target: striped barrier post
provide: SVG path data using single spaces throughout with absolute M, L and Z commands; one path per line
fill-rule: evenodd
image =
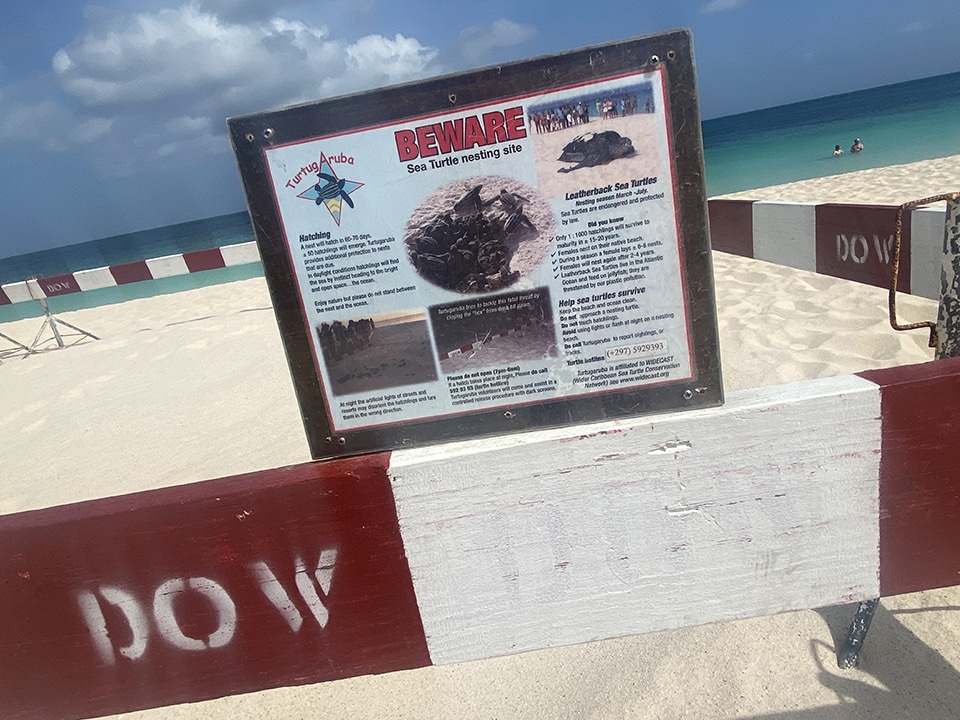
M 46 277 L 37 278 L 38 286 L 44 298 L 48 298 L 162 278 L 261 262 L 255 241 L 239 244 L 160 257 Z M 27 280 L 0 286 L 0 306 L 33 300 Z
M 712 246 L 716 250 L 882 287 L 888 286 L 895 206 L 794 203 L 717 199 L 708 201 Z M 255 241 L 42 278 L 41 287 L 46 297 L 50 297 L 219 268 L 260 262 Z M 900 289 L 904 292 L 933 299 L 939 298 L 939 274 L 943 220 L 943 211 L 936 208 L 919 208 L 911 212 L 903 234 L 904 260 Z M 24 281 L 0 286 L 0 306 L 32 299 Z
M 884 288 L 889 284 L 897 206 L 844 204 L 791 203 L 741 200 L 712 199 L 708 201 L 712 248 L 716 250 Z M 900 291 L 938 300 L 944 211 L 938 208 L 920 207 L 911 211 L 904 221 L 901 242 Z
M 850 602 L 960 584 L 960 444 L 955 442 L 955 408 L 960 402 L 960 358 L 733 393 L 723 407 L 295 466 L 0 517 L 0 705 L 8 718 L 84 718 L 277 687 L 484 658 L 657 630 Z

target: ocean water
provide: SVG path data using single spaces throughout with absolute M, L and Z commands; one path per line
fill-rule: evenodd
M 702 125 L 708 197 L 789 182 L 960 154 L 960 73 L 945 75 L 828 97 L 704 121 Z M 865 149 L 858 155 L 849 152 L 855 138 L 861 138 Z M 834 158 L 833 149 L 838 143 L 845 152 Z
M 872 168 L 960 154 L 960 72 L 703 121 L 702 125 L 708 197 L 754 188 Z M 36 274 L 46 276 L 254 240 L 247 212 L 240 212 L 8 258 L 0 258 L 0 284 L 19 281 Z M 48 301 L 53 313 L 156 295 L 262 275 L 259 263 L 56 297 Z M 40 317 L 39 303 L 19 303 L 0 307 L 0 323 L 28 317 Z M 849 147 L 858 136 L 866 148 L 860 154 L 850 154 Z M 834 158 L 833 149 L 839 143 L 845 154 Z
M 56 248 L 12 257 L 0 258 L 0 284 L 20 281 L 35 275 L 52 276 L 81 270 L 254 241 L 254 237 L 248 213 L 244 211 Z M 257 263 L 176 276 L 49 298 L 47 303 L 54 314 L 101 305 L 123 302 L 138 298 L 170 293 L 263 275 L 262 267 Z M 22 302 L 0 306 L 0 323 L 41 316 L 43 311 L 38 302 Z

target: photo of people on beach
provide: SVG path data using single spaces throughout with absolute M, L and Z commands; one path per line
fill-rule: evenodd
M 497 291 L 511 286 L 539 265 L 548 251 L 554 225 L 552 212 L 538 192 L 515 179 L 503 176 L 478 176 L 445 185 L 423 201 L 407 223 L 404 237 L 408 259 L 421 277 L 439 287 L 467 294 Z
M 528 107 L 527 112 L 532 125 L 537 164 L 539 190 L 547 197 L 561 196 L 572 187 L 600 186 L 611 179 L 638 177 L 656 173 L 659 161 L 654 144 L 648 141 L 658 124 L 664 122 L 654 99 L 652 81 L 634 81 L 614 90 L 580 89 L 558 99 L 556 95 Z
M 549 289 L 542 287 L 528 291 L 430 307 L 430 320 L 438 350 L 438 356 L 442 372 L 446 374 L 484 367 L 509 364 L 515 362 L 557 357 L 558 353 Z
M 329 377 L 331 392 L 337 396 L 433 381 L 437 376 L 425 313 L 417 310 L 410 310 L 364 318 L 339 319 L 318 325 L 316 331 Z

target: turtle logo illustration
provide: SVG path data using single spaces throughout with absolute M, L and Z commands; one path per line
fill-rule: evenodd
M 326 207 L 338 227 L 340 225 L 343 202 L 351 208 L 356 207 L 350 195 L 363 186 L 363 183 L 338 177 L 326 156 L 321 151 L 320 158 L 320 164 L 317 183 L 298 195 L 298 197 L 313 201 L 318 206 L 322 205 Z

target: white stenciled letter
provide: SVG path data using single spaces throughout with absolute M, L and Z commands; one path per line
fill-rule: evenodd
M 293 632 L 298 632 L 303 622 L 302 616 L 268 565 L 261 560 L 248 564 L 248 568 L 264 594 L 274 607 L 278 610 Z
M 836 238 L 837 244 L 837 255 L 839 260 L 845 261 L 849 258 L 850 245 L 849 241 L 845 235 L 841 234 L 837 234 Z
M 315 569 L 311 575 L 301 557 L 297 557 L 295 563 L 295 581 L 297 589 L 321 628 L 325 627 L 329 618 L 329 613 L 317 590 L 317 585 L 325 597 L 329 594 L 338 553 L 337 548 L 326 548 L 321 552 Z M 303 617 L 268 565 L 263 560 L 248 564 L 248 568 L 266 597 L 279 612 L 292 630 L 297 633 L 303 625 Z
M 876 253 L 878 258 L 885 264 L 890 264 L 891 260 L 891 253 L 895 239 L 895 235 L 890 235 L 886 240 L 882 240 L 878 235 L 874 234 L 873 236 Z
M 115 650 L 128 659 L 135 660 L 144 655 L 147 645 L 149 628 L 146 616 L 136 599 L 129 593 L 119 588 L 111 586 L 100 586 L 98 590 L 102 599 L 120 610 L 131 630 L 132 638 L 127 646 Z M 94 592 L 85 590 L 78 593 L 77 601 L 101 660 L 105 664 L 112 665 L 116 663 L 115 651 L 100 604 Z
M 232 640 L 236 625 L 236 610 L 233 601 L 224 588 L 212 580 L 200 577 L 187 579 L 175 578 L 167 581 L 158 587 L 154 595 L 153 610 L 155 621 L 162 637 L 174 646 L 184 650 L 196 651 L 225 646 Z M 175 596 L 188 591 L 200 593 L 216 608 L 218 617 L 218 628 L 204 640 L 190 637 L 184 634 L 177 620 L 174 608 Z
M 296 583 L 301 595 L 307 603 L 321 628 L 325 628 L 330 614 L 320 598 L 307 571 L 302 559 L 298 557 L 296 563 Z M 322 551 L 313 575 L 325 596 L 329 593 L 338 550 L 334 548 L 329 548 Z
M 865 237 L 861 235 L 854 235 L 850 244 L 850 254 L 855 263 L 859 264 L 863 264 L 867 259 L 869 251 L 869 246 Z M 859 245 L 862 249 L 862 253 L 858 254 L 857 249 Z

